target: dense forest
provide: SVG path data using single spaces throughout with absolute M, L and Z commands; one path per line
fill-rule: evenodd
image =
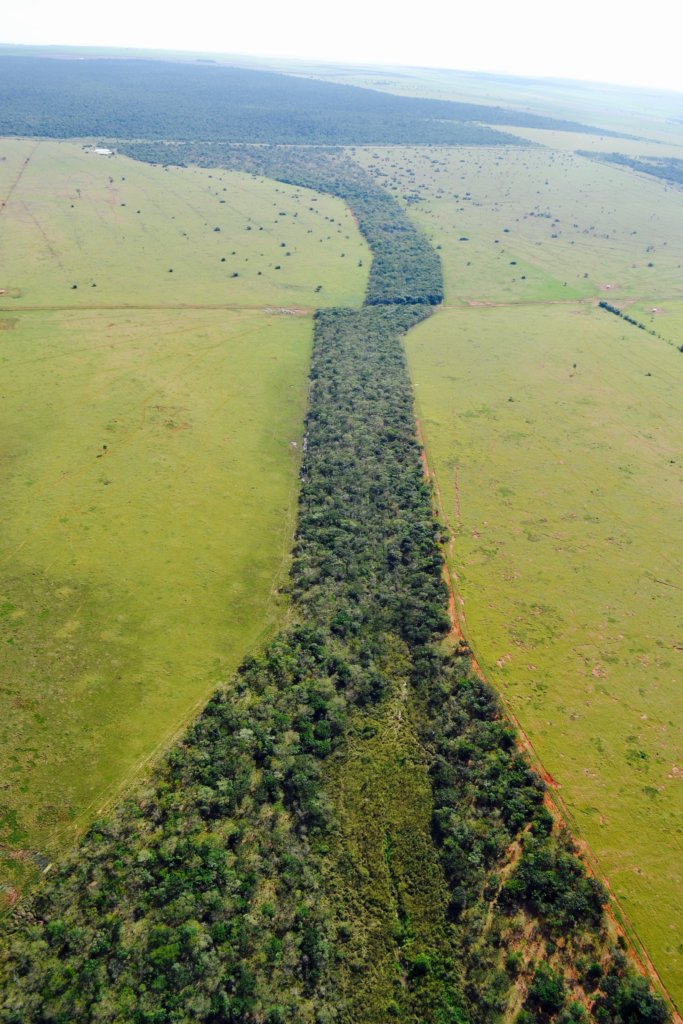
M 360 144 L 377 143 L 490 145 L 523 144 L 522 140 L 484 125 L 553 128 L 598 133 L 597 128 L 498 107 L 424 99 L 398 97 L 372 90 L 273 73 L 226 66 L 123 59 L 64 60 L 39 57 L 0 57 L 0 134 L 59 138 L 90 137 L 311 144 Z
M 80 845 L 15 912 L 0 968 L 3 993 L 0 1019 L 6 1022 L 232 1022 L 376 1024 L 390 1020 L 436 1024 L 487 1024 L 496 1020 L 664 1024 L 668 1011 L 611 940 L 603 910 L 607 893 L 586 871 L 570 839 L 546 809 L 543 783 L 526 762 L 493 692 L 470 672 L 466 657 L 440 643 L 449 628 L 438 522 L 422 469 L 401 336 L 428 315 L 442 292 L 440 266 L 399 206 L 351 171 L 343 183 L 345 163 L 333 154 L 303 164 L 350 203 L 383 271 L 371 275 L 367 302 L 361 310 L 333 309 L 317 313 L 299 516 L 290 586 L 296 623 L 244 664 L 147 780 L 111 815 L 94 823 Z M 422 261 L 412 279 L 404 254 Z M 302 164 L 286 171 L 287 180 L 301 180 Z

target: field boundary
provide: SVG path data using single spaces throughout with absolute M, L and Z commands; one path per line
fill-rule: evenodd
M 267 314 L 280 314 L 298 316 L 304 316 L 311 315 L 315 310 L 311 307 L 303 307 L 299 306 L 283 307 L 268 305 L 230 304 L 199 304 L 179 303 L 175 304 L 109 304 L 94 305 L 90 304 L 46 305 L 21 305 L 0 306 L 0 312 L 48 312 L 137 311 L 159 311 L 172 310 L 177 311 L 190 310 L 246 311 L 261 312 Z
M 473 670 L 478 677 L 494 689 L 517 733 L 518 746 L 528 757 L 533 767 L 547 785 L 546 806 L 558 824 L 568 826 L 590 873 L 604 885 L 611 899 L 605 910 L 608 920 L 615 932 L 626 939 L 630 958 L 638 972 L 649 979 L 665 1000 L 671 1012 L 673 1024 L 683 1024 L 683 1017 L 661 978 L 634 926 L 614 893 L 598 858 L 589 846 L 572 812 L 559 792 L 559 785 L 545 769 L 542 760 L 509 704 L 503 691 L 488 680 L 476 657 L 471 639 L 468 635 L 463 596 L 460 592 L 455 564 L 455 531 L 445 507 L 441 488 L 430 458 L 429 447 L 420 418 L 416 416 L 416 429 L 425 479 L 432 487 L 436 511 L 440 520 L 448 530 L 448 541 L 443 545 L 444 563 L 444 580 L 448 588 L 448 607 L 452 625 L 445 642 L 464 649 L 463 653 L 468 652 Z M 460 495 L 456 492 L 459 512 Z M 455 481 L 457 486 L 457 465 Z

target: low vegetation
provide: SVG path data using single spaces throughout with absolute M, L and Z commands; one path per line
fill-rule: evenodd
M 678 898 L 681 758 L 676 726 L 683 713 L 677 680 L 681 560 L 681 403 L 683 214 L 678 193 L 658 180 L 550 149 L 506 152 L 389 150 L 377 147 L 357 151 L 357 157 L 428 232 L 444 261 L 445 308 L 407 337 L 407 348 L 421 424 L 453 538 L 451 564 L 461 598 L 464 629 L 484 673 L 504 697 L 556 785 L 556 795 L 576 834 L 583 837 L 618 901 L 625 920 L 644 945 L 678 1007 L 683 999 L 683 919 Z
M 104 156 L 76 143 L 0 139 L 0 190 L 7 201 L 1 215 L 3 236 L 11 256 L 0 271 L 0 307 L 8 311 L 18 307 L 120 308 L 275 307 L 312 309 L 333 305 L 356 305 L 363 301 L 371 255 L 342 200 L 260 177 L 218 169 L 152 167 L 120 155 Z
M 439 258 L 425 237 L 404 214 L 397 200 L 375 184 L 370 175 L 342 151 L 321 147 L 300 147 L 294 150 L 283 150 L 278 147 L 207 144 L 127 143 L 121 149 L 133 158 L 169 166 L 197 165 L 207 167 L 222 166 L 272 177 L 294 185 L 315 189 L 344 199 L 373 253 L 367 295 L 368 305 L 400 303 L 437 305 L 444 296 Z
M 233 673 L 246 652 L 276 628 L 287 609 L 278 587 L 285 580 L 295 520 L 300 446 L 311 338 L 310 320 L 273 314 L 208 311 L 82 312 L 19 312 L 15 327 L 2 335 L 5 383 L 1 420 L 3 435 L 14 440 L 2 454 L 3 496 L 0 590 L 0 773 L 10 784 L 0 798 L 0 873 L 2 902 L 15 900 L 24 883 L 70 846 L 103 806 L 206 700 L 220 681 Z
M 603 309 L 612 314 L 619 317 L 628 323 L 642 330 L 646 331 L 656 337 L 659 337 L 656 331 L 649 328 L 641 321 L 633 317 L 628 313 L 621 309 L 603 300 L 598 303 L 599 308 Z

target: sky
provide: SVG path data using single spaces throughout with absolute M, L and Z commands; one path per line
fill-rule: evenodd
M 631 0 L 575 0 L 565 5 L 546 0 L 486 0 L 461 4 L 448 0 L 418 0 L 409 5 L 403 0 L 346 0 L 338 6 L 314 0 L 261 0 L 257 3 L 202 0 L 176 6 L 159 0 L 118 0 L 109 4 L 84 0 L 25 0 L 17 4 L 7 4 L 0 23 L 0 41 L 7 43 L 135 47 L 311 59 L 323 61 L 433 67 L 608 82 L 683 91 L 683 61 L 680 57 L 680 34 L 674 20 L 672 0 L 649 0 L 645 5 Z

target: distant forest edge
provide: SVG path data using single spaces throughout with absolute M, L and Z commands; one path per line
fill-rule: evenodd
M 579 150 L 577 155 L 604 162 L 611 163 L 676 184 L 683 185 L 683 159 L 671 157 L 644 157 L 634 158 L 617 152 L 607 153 L 599 153 Z
M 0 58 L 0 134 L 60 138 L 102 136 L 118 138 L 348 145 L 361 144 L 526 145 L 522 139 L 486 126 L 552 129 L 620 137 L 618 133 L 559 119 L 486 105 L 396 96 L 368 89 L 267 72 L 228 67 L 127 59 L 66 60 L 21 56 Z

